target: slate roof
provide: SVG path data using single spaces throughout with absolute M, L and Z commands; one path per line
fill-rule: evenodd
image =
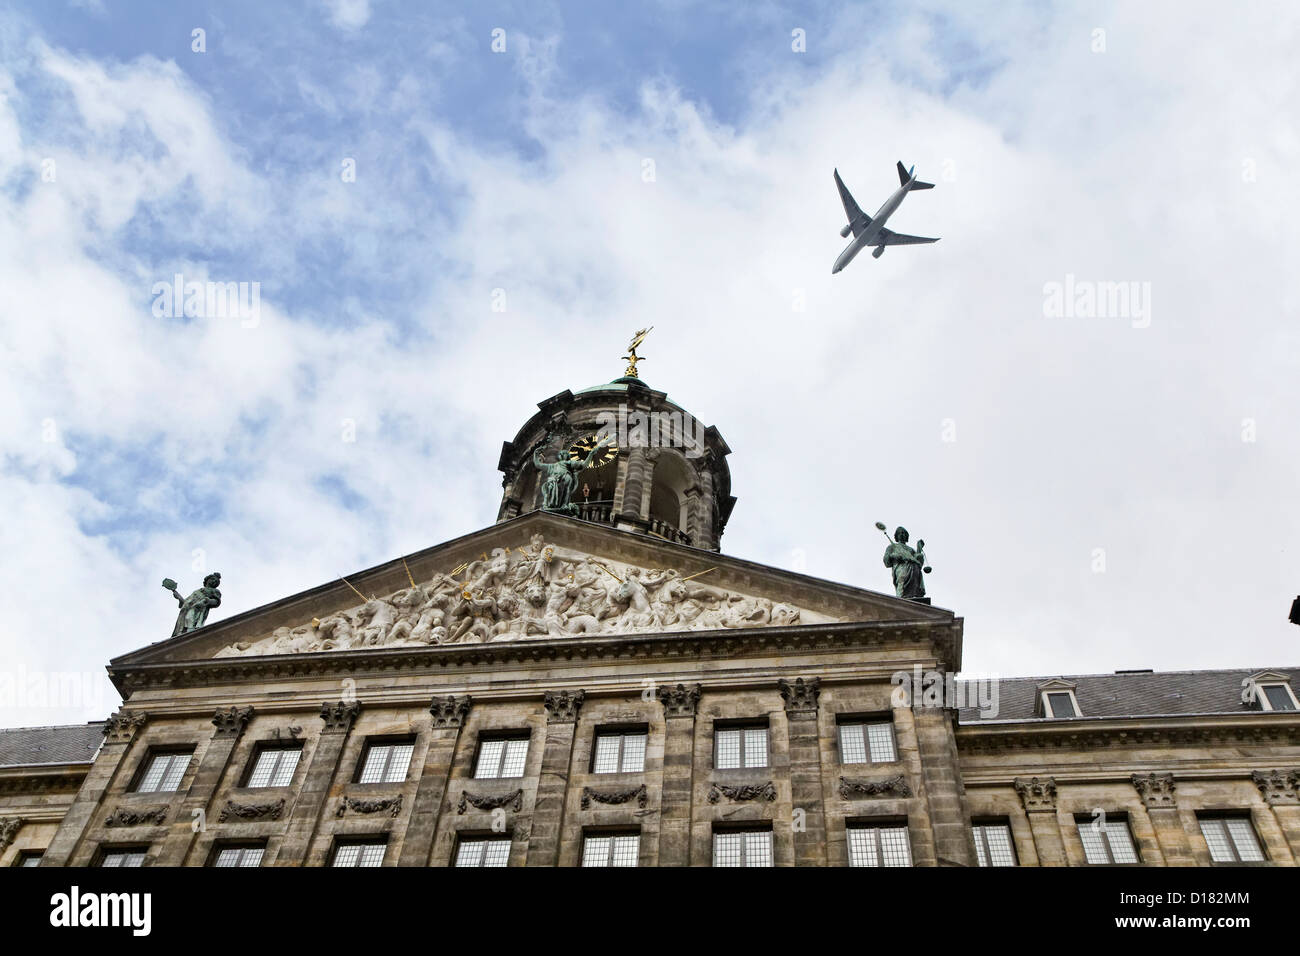
M 50 764 L 91 763 L 103 739 L 104 721 L 85 724 L 22 728 L 0 729 L 0 767 Z
M 1266 670 L 1290 676 L 1292 690 L 1300 695 L 1300 667 L 1262 667 L 1247 669 L 1159 672 L 1137 672 L 1084 675 L 1050 675 L 1039 677 L 1001 679 L 998 684 L 998 712 L 996 717 L 980 718 L 979 707 L 960 707 L 958 720 L 965 725 L 996 721 L 1044 719 L 1036 717 L 1037 687 L 1044 682 L 1056 678 L 1076 683 L 1075 694 L 1082 717 L 1132 717 L 1260 713 L 1258 709 L 1242 704 L 1242 680 Z

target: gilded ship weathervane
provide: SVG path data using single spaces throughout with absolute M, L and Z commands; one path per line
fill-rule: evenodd
M 628 348 L 628 354 L 622 357 L 629 362 L 624 377 L 638 378 L 637 362 L 645 359 L 636 354 L 636 350 L 654 326 L 650 326 L 635 333 Z

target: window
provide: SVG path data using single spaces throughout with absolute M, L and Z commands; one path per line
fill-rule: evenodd
M 193 752 L 152 753 L 149 757 L 144 771 L 136 787 L 136 792 L 169 792 L 177 790 L 190 762 Z
M 102 853 L 99 865 L 106 868 L 131 867 L 143 867 L 146 852 L 146 848 L 127 848 L 107 850 Z
M 1252 824 L 1247 817 L 1206 817 L 1199 820 L 1201 831 L 1206 840 L 1213 863 L 1262 862 L 1266 859 Z
M 842 764 L 892 762 L 898 759 L 895 745 L 892 721 L 858 721 L 840 724 L 839 731 Z
M 218 847 L 211 865 L 215 867 L 260 867 L 265 847 L 261 845 L 228 845 Z
M 17 866 L 22 867 L 38 867 L 43 856 L 43 851 L 24 851 L 18 859 Z
M 462 839 L 459 843 L 455 863 L 456 867 L 508 867 L 511 844 L 511 837 L 495 837 L 496 838 Z
M 356 782 L 363 783 L 393 783 L 405 781 L 407 774 L 413 749 L 413 742 L 409 740 L 371 743 L 367 745 L 362 765 L 362 770 Z
M 642 730 L 629 732 L 603 732 L 597 734 L 592 768 L 594 773 L 643 772 L 647 737 L 647 733 Z
M 296 746 L 292 747 L 267 746 L 260 748 L 257 752 L 252 770 L 244 786 L 251 788 L 274 787 L 288 786 L 291 782 L 301 754 L 301 747 Z
M 1095 819 L 1090 817 L 1076 819 L 1078 830 L 1084 848 L 1086 860 L 1089 864 L 1135 864 L 1140 862 L 1126 818 L 1108 818 L 1103 816 Z
M 1009 825 L 1003 821 L 994 823 L 976 824 L 973 828 L 978 866 L 983 867 L 1016 866 L 1017 861 Z
M 1264 709 L 1274 711 L 1293 711 L 1297 709 L 1296 702 L 1288 685 L 1281 683 L 1259 685 L 1260 699 Z
M 912 865 L 907 825 L 887 824 L 850 825 L 847 830 L 850 866 L 895 867 L 907 867 Z
M 738 727 L 718 729 L 715 735 L 715 769 L 761 768 L 768 766 L 768 727 Z
M 335 867 L 381 867 L 386 849 L 386 843 L 382 841 L 350 841 L 340 840 L 336 846 L 331 865 Z
M 483 740 L 480 746 L 474 774 L 475 779 L 515 778 L 523 776 L 529 741 L 527 737 L 507 739 L 491 739 Z
M 638 863 L 640 833 L 630 833 L 628 834 L 608 834 L 589 835 L 584 838 L 582 867 L 636 867 Z
M 773 867 L 771 829 L 762 830 L 734 830 L 714 832 L 713 865 L 717 867 Z
M 1060 691 L 1058 692 L 1050 692 L 1045 694 L 1047 716 L 1054 718 L 1071 718 L 1079 716 L 1072 693 L 1068 691 Z

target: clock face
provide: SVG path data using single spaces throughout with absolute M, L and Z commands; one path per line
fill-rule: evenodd
M 569 449 L 570 460 L 581 461 L 596 447 L 598 439 L 596 435 L 591 435 L 574 442 Z M 592 467 L 599 467 L 612 461 L 617 457 L 618 449 L 616 445 L 608 445 L 592 460 Z

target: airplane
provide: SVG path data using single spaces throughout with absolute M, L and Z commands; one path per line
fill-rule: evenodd
M 840 272 L 865 246 L 874 246 L 872 258 L 879 258 L 887 245 L 921 244 L 937 242 L 938 238 L 928 238 L 896 233 L 884 227 L 886 222 L 911 190 L 933 189 L 934 184 L 918 181 L 915 176 L 914 167 L 906 170 L 900 160 L 896 165 L 901 185 L 878 210 L 874 218 L 866 216 L 858 206 L 838 174 L 838 170 L 834 170 L 834 177 L 849 223 L 840 231 L 841 237 L 847 237 L 851 230 L 854 238 L 837 259 L 832 270 L 832 275 Z

